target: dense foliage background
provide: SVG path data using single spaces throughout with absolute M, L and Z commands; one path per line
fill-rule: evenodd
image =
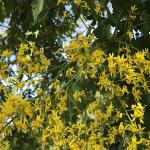
M 45 0 L 0 0 L 0 29 L 5 31 L 0 36 L 0 103 L 0 146 L 4 149 L 90 149 L 116 149 L 150 149 L 150 144 L 149 134 L 150 128 L 150 121 L 149 117 L 150 111 L 150 54 L 149 50 L 150 46 L 150 0 Z

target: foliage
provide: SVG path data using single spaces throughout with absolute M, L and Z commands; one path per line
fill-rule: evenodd
M 32 8 L 34 20 L 35 22 L 37 19 L 37 18 L 43 9 L 44 4 L 44 0 L 34 0 L 32 3 Z
M 136 149 L 137 145 L 142 145 L 148 148 L 150 145 L 147 133 L 144 130 L 143 120 L 145 107 L 142 103 L 142 92 L 150 92 L 148 85 L 148 77 L 150 73 L 150 63 L 148 50 L 144 50 L 141 52 L 137 52 L 131 56 L 129 51 L 126 55 L 118 56 L 120 55 L 114 56 L 114 52 L 108 55 L 102 50 L 90 46 L 94 37 L 90 36 L 86 38 L 81 35 L 66 48 L 66 53 L 68 57 L 68 62 L 65 67 L 64 64 L 61 68 L 61 71 L 56 79 L 53 79 L 49 85 L 41 89 L 44 79 L 42 76 L 49 66 L 50 69 L 54 69 L 46 58 L 42 49 L 37 49 L 34 43 L 30 42 L 26 44 L 21 44 L 15 59 L 11 60 L 14 55 L 12 50 L 5 50 L 1 55 L 1 79 L 3 83 L 1 86 L 1 91 L 3 91 L 5 99 L 1 104 L 1 113 L 0 117 L 1 127 L 1 147 L 8 147 L 15 142 L 15 138 L 11 140 L 10 139 L 13 135 L 14 130 L 19 133 L 30 135 L 37 145 L 44 149 L 54 147 L 58 149 L 101 149 L 105 149 L 115 142 L 120 142 L 128 149 Z M 31 98 L 24 93 L 26 92 L 25 87 L 29 87 L 33 92 Z M 13 76 L 9 74 L 12 64 L 16 65 L 17 71 L 12 71 Z M 66 80 L 59 80 L 62 76 L 62 71 L 66 71 Z M 89 85 L 85 87 L 81 85 L 81 81 Z M 132 99 L 127 95 L 132 95 Z M 89 81 L 92 83 L 87 83 Z
M 0 147 L 3 149 L 68 149 L 76 150 L 81 149 L 127 149 L 131 150 L 140 149 L 149 149 L 150 145 L 149 124 L 149 108 L 150 82 L 150 72 L 149 33 L 149 13 L 149 0 L 141 1 L 134 1 L 113 0 L 109 1 L 77 0 L 57 0 L 47 0 L 39 1 L 40 0 L 17 1 L 11 2 L 0 0 L 2 13 L 0 17 L 1 21 L 8 17 L 11 21 L 7 30 L 7 36 L 1 39 L 0 66 L 0 132 Z M 85 25 L 86 31 L 86 35 L 80 34 L 75 34 L 75 28 L 78 20 Z M 63 39 L 71 37 L 72 41 L 63 48 Z M 112 4 L 112 13 L 108 4 Z M 74 33 L 76 37 L 73 39 Z

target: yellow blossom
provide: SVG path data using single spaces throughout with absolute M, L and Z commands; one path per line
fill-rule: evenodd
M 128 92 L 127 86 L 123 85 L 123 87 L 121 88 L 121 92 L 124 96 L 125 93 L 129 93 Z
M 124 127 L 123 122 L 121 122 L 119 126 L 119 130 L 118 128 L 120 134 L 124 134 L 125 132 L 125 125 Z
M 31 127 L 32 125 L 32 130 L 34 130 L 40 127 L 42 127 L 42 126 L 44 119 L 45 118 L 40 118 L 42 117 L 38 115 L 34 121 L 32 122 Z
M 139 92 L 141 91 L 133 87 L 132 92 L 135 99 L 136 100 L 142 99 L 141 98 L 141 94 L 143 93 Z
M 74 3 L 79 6 L 81 4 L 81 0 L 74 0 Z
M 64 11 L 64 15 L 63 13 L 64 18 L 68 16 L 68 15 L 67 11 Z
M 96 4 L 95 12 L 98 14 L 100 12 L 101 8 L 99 4 Z
M 101 89 L 104 88 L 106 89 L 109 88 L 110 84 L 111 86 L 111 82 L 108 78 L 108 76 L 107 76 L 105 71 L 103 72 L 102 73 L 99 78 L 99 83 L 98 81 L 97 85 L 100 85 Z
M 133 38 L 133 35 L 131 31 L 127 31 L 127 33 L 126 33 L 130 40 Z
M 128 143 L 128 147 L 126 148 L 129 150 L 136 150 L 137 149 L 137 145 L 141 143 L 141 141 L 137 141 L 137 139 L 135 135 L 131 138 L 131 142 Z
M 21 118 L 21 119 L 15 122 L 18 129 L 18 130 L 26 133 L 27 129 L 27 126 L 24 120 Z
M 13 51 L 12 51 L 8 49 L 6 50 L 4 50 L 1 55 L 3 57 L 8 57 L 13 54 Z
M 73 70 L 73 68 L 68 68 L 66 72 L 66 77 L 72 77 L 73 75 L 76 71 Z
M 74 99 L 77 101 L 81 102 L 81 98 L 85 95 L 85 92 L 83 91 L 75 91 L 75 93 L 73 95 Z

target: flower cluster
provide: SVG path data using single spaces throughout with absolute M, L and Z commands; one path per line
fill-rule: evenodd
M 94 36 L 87 37 L 80 35 L 76 40 L 72 41 L 69 45 L 65 47 L 65 52 L 67 56 L 67 65 L 64 65 L 58 74 L 55 79 L 50 79 L 49 83 L 46 87 L 42 86 L 44 84 L 42 74 L 48 72 L 47 68 L 51 69 L 50 62 L 44 55 L 43 50 L 38 50 L 34 43 L 30 42 L 26 44 L 21 44 L 17 53 L 15 55 L 13 51 L 9 50 L 4 51 L 1 55 L 1 81 L 0 90 L 3 94 L 3 100 L 0 105 L 0 147 L 3 148 L 9 149 L 13 141 L 10 140 L 15 132 L 31 136 L 33 141 L 38 144 L 41 149 L 65 149 L 78 150 L 82 149 L 95 150 L 100 149 L 104 150 L 109 148 L 112 145 L 119 142 L 124 149 L 135 150 L 140 146 L 145 148 L 149 148 L 150 140 L 144 126 L 144 114 L 146 105 L 143 104 L 142 97 L 143 93 L 150 93 L 149 83 L 150 69 L 149 50 L 140 50 L 134 54 L 127 53 L 122 55 L 115 55 L 114 53 L 106 54 L 103 50 L 92 46 Z M 23 88 L 30 88 L 33 92 L 32 96 L 26 98 Z M 8 75 L 11 63 L 16 64 L 16 71 L 14 71 L 14 75 Z M 14 55 L 17 57 L 13 62 L 8 60 Z M 16 88 L 19 90 L 12 90 Z

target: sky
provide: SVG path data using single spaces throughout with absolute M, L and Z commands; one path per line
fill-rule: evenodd
M 6 36 L 6 32 L 4 31 L 6 31 L 8 27 L 9 21 L 8 19 L 5 19 L 3 23 L 0 23 L 0 37 L 2 37 Z

